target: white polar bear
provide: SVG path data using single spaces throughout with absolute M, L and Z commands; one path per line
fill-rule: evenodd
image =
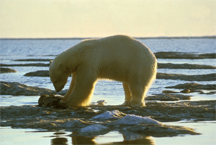
M 122 35 L 117 35 L 99 39 L 95 39 L 85 40 L 61 53 L 61 54 L 56 57 L 50 65 L 49 72 L 51 80 L 57 92 L 61 91 L 64 87 L 67 81 L 68 76 L 72 73 L 72 80 L 68 91 L 62 100 L 68 106 L 86 106 L 89 104 L 91 96 L 93 92 L 95 84 L 98 79 L 109 79 L 119 81 L 123 83 L 123 87 L 125 92 L 125 100 L 124 105 L 139 106 L 145 106 L 144 99 L 149 88 L 151 84 L 156 77 L 157 67 L 157 62 L 156 58 L 152 52 L 142 43 L 130 37 Z

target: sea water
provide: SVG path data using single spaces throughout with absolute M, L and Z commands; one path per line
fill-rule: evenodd
M 81 39 L 0 39 L 0 63 L 7 64 L 45 63 L 49 63 L 49 61 L 14 61 L 17 59 L 53 59 L 63 51 L 77 44 L 83 40 Z M 175 52 L 198 53 L 196 54 L 205 53 L 216 53 L 216 39 L 210 38 L 182 38 L 176 39 L 172 38 L 165 38 L 161 39 L 138 39 L 148 46 L 154 53 L 163 51 L 166 52 Z M 1 140 L 1 144 L 11 144 L 12 142 L 16 142 L 16 144 L 29 144 L 37 140 L 37 143 L 43 144 L 52 143 L 57 138 L 63 138 L 62 141 L 66 138 L 68 144 L 74 144 L 65 134 L 69 134 L 69 132 L 65 132 L 64 137 L 55 135 L 53 132 L 39 132 L 35 130 L 23 129 L 11 129 L 7 127 L 1 127 L 0 131 L 1 135 L 1 138 L 4 138 L 3 143 Z M 54 88 L 49 78 L 50 77 L 27 77 L 23 74 L 30 72 L 40 70 L 48 70 L 48 67 L 26 66 L 19 67 L 15 66 L 11 66 L 10 68 L 15 69 L 18 73 L 12 73 L 0 74 L 0 81 L 15 82 L 19 82 L 31 86 L 37 86 L 54 90 Z M 99 80 L 96 85 L 92 99 L 92 103 L 102 99 L 106 101 L 106 105 L 118 105 L 124 102 L 124 91 L 121 83 L 116 81 Z M 36 105 L 39 96 L 22 96 L 0 95 L 0 106 L 21 105 Z M 186 126 L 191 127 L 204 134 L 195 138 L 197 142 L 203 138 L 212 138 L 216 131 L 210 126 L 215 126 L 215 122 L 204 122 L 183 124 Z M 159 58 L 158 63 L 170 63 L 179 64 L 183 63 L 209 65 L 216 66 L 216 59 L 163 59 Z M 177 80 L 171 80 L 157 79 L 154 83 L 148 93 L 150 95 L 160 93 L 164 90 L 166 86 L 170 86 L 188 82 L 189 81 Z M 173 73 L 192 75 L 215 73 L 216 69 L 158 69 L 158 72 L 164 73 L 175 74 Z M 119 142 L 123 141 L 122 135 L 118 132 L 111 132 L 105 135 L 96 137 L 94 140 L 98 143 Z M 178 137 L 174 138 L 170 137 L 162 138 L 156 138 L 152 137 L 153 143 L 160 144 L 167 144 L 170 142 L 177 144 L 189 144 L 186 140 L 188 138 L 194 138 L 192 137 L 186 136 L 184 137 Z M 196 93 L 192 93 L 192 101 L 197 100 L 216 100 L 214 95 L 201 95 Z M 191 81 L 190 82 L 205 84 L 215 84 L 215 80 L 210 81 L 205 81 L 201 82 Z M 206 136 L 205 135 L 207 131 L 202 132 L 203 124 L 209 129 L 210 133 Z M 68 89 L 71 79 L 70 77 L 64 89 Z M 214 140 L 210 140 L 210 144 L 214 143 Z M 181 124 L 183 123 L 176 122 L 176 124 Z M 180 143 L 179 140 L 183 140 Z M 200 142 L 200 144 L 204 142 Z

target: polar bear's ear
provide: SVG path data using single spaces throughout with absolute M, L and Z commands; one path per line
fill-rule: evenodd
M 50 66 L 51 64 L 53 61 L 54 60 L 50 60 Z

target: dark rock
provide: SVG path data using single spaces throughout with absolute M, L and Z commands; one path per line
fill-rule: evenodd
M 163 124 L 161 125 L 162 124 L 156 125 L 147 125 L 144 124 L 140 125 L 136 125 L 131 127 L 131 126 L 127 128 L 130 131 L 134 132 L 138 132 L 142 134 L 146 133 L 147 131 L 148 133 L 148 135 L 151 136 L 153 135 L 155 137 L 172 136 L 177 136 L 179 134 L 184 134 L 199 135 L 200 133 L 195 132 L 193 129 L 184 127 L 182 126 L 168 126 Z
M 207 90 L 215 90 L 216 88 L 216 84 L 210 84 L 204 85 L 196 83 L 184 83 L 186 84 L 181 84 L 174 86 L 169 86 L 165 88 L 172 88 L 181 89 L 185 89 L 194 90 L 191 92 L 195 92 L 197 90 L 202 90 L 200 89 Z
M 44 94 L 56 94 L 57 92 L 54 91 L 49 89 L 36 87 L 31 86 L 27 86 L 27 85 L 16 82 L 8 82 L 0 81 L 0 89 L 1 87 L 0 95 L 12 95 L 17 96 L 21 95 L 28 96 L 32 96 Z M 58 94 L 63 95 L 65 95 L 67 91 L 68 90 L 62 90 L 60 93 L 59 91 Z
M 145 100 L 154 100 L 167 101 L 171 101 L 186 100 L 190 100 L 191 98 L 191 96 L 187 96 L 179 94 L 174 94 L 164 93 L 162 94 L 154 94 L 156 95 L 146 97 Z
M 46 66 L 50 66 L 50 64 L 38 63 L 30 63 L 28 64 L 0 64 L 0 66 L 44 66 L 42 67 Z
M 170 90 L 166 90 L 162 91 L 162 93 L 178 93 L 176 91 Z
M 43 94 L 55 94 L 56 92 L 49 89 L 42 88 L 30 86 L 27 86 L 27 85 L 16 82 L 8 82 L 0 81 L 0 87 L 1 89 L 0 94 L 3 95 L 13 95 L 17 96 L 20 95 L 29 96 L 33 96 Z
M 45 61 L 49 62 L 51 59 L 16 59 L 13 61 Z
M 45 70 L 41 70 L 39 71 L 26 73 L 24 76 L 31 76 L 44 77 L 49 77 L 49 71 Z
M 156 58 L 162 58 L 177 59 L 185 59 L 194 58 L 198 58 L 198 55 L 196 54 L 191 54 L 183 52 L 159 52 L 155 53 Z
M 185 89 L 179 92 L 183 93 L 190 93 L 190 90 L 189 89 Z
M 191 64 L 186 64 L 188 63 L 183 64 L 179 64 L 165 63 L 158 63 L 158 69 L 162 68 L 175 69 L 216 69 L 216 68 L 215 66 L 205 65 Z
M 204 54 L 200 54 L 199 57 L 204 58 L 216 58 L 216 53 L 208 53 Z
M 0 73 L 13 73 L 18 72 L 16 70 L 9 68 L 4 68 L 0 67 Z
M 178 80 L 193 81 L 215 81 L 216 79 L 216 73 L 211 74 L 199 75 L 191 75 L 177 74 L 173 74 L 161 73 L 157 73 L 157 79 L 167 79 Z
M 175 59 L 203 59 L 216 58 L 216 53 L 212 53 L 200 54 L 191 53 L 183 52 L 159 52 L 155 53 L 156 58 L 160 58 Z

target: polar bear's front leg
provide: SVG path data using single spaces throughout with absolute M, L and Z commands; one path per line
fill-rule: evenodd
M 86 73 L 86 71 L 84 75 L 81 75 L 79 77 L 77 72 L 76 76 L 76 82 L 72 92 L 68 98 L 65 102 L 69 107 L 72 106 L 85 106 L 89 105 L 90 100 L 94 89 L 95 83 L 97 79 L 98 78 L 93 75 L 90 74 L 92 73 Z
M 69 89 L 65 95 L 62 99 L 64 101 L 66 101 L 68 97 L 69 97 L 72 92 L 75 85 L 76 73 L 75 71 L 72 75 L 72 78 L 71 83 Z

